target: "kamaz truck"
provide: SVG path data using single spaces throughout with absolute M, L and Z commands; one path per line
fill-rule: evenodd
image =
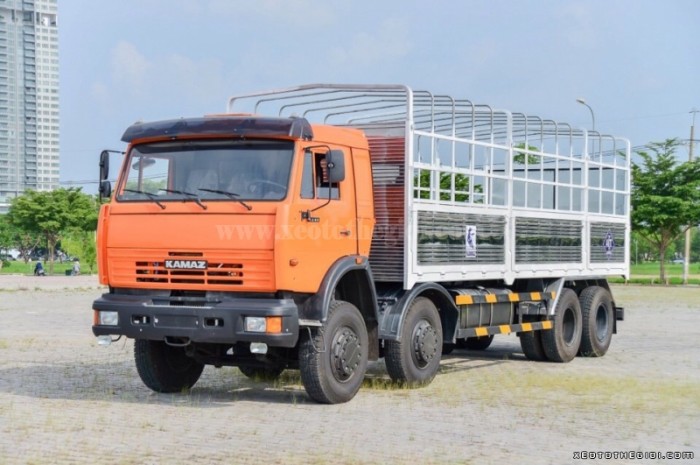
M 315 84 L 230 97 L 225 114 L 133 124 L 121 137 L 127 145 L 115 185 L 109 181 L 109 154 L 105 150 L 100 159 L 100 193 L 110 200 L 101 207 L 97 234 L 99 279 L 109 289 L 94 302 L 93 332 L 104 346 L 121 337 L 133 338 L 136 369 L 145 385 L 156 392 L 181 392 L 196 384 L 205 365 L 238 367 L 247 377 L 274 380 L 286 369 L 299 369 L 306 393 L 320 403 L 346 403 L 359 391 L 369 362 L 384 359 L 389 377 L 400 385 L 416 386 L 429 384 L 438 371 L 442 355 L 455 349 L 486 350 L 496 335 L 517 333 L 525 358 L 536 361 L 569 362 L 577 356 L 603 357 L 625 311 L 615 303 L 606 276 L 629 274 L 630 144 L 627 140 L 542 118 L 397 85 Z

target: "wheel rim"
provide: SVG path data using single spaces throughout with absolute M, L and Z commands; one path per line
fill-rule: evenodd
M 596 315 L 596 338 L 601 342 L 605 341 L 607 337 L 609 329 L 609 325 L 607 308 L 603 305 L 601 305 L 597 308 Z
M 420 368 L 425 368 L 435 358 L 437 351 L 441 348 L 441 344 L 437 336 L 437 332 L 428 320 L 421 320 L 415 327 L 412 335 L 413 347 L 412 355 L 416 366 Z
M 359 338 L 357 334 L 352 328 L 346 327 L 341 327 L 335 334 L 332 343 L 332 364 L 334 377 L 341 382 L 346 382 L 352 377 L 360 363 L 361 359 L 361 346 Z
M 173 371 L 179 373 L 183 373 L 190 369 L 194 362 L 194 360 L 186 356 L 183 349 L 178 348 L 174 348 L 166 345 L 164 351 L 165 349 L 165 361 L 169 368 Z
M 575 311 L 571 308 L 567 308 L 563 316 L 562 323 L 562 333 L 564 342 L 568 345 L 572 345 L 575 336 L 576 320 Z

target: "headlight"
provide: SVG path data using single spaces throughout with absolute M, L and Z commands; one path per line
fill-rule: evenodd
M 263 333 L 266 332 L 266 319 L 263 317 L 245 317 L 245 331 L 250 332 L 259 332 Z
M 108 326 L 118 326 L 119 322 L 118 312 L 108 311 L 98 311 L 98 324 Z
M 246 332 L 252 332 L 274 334 L 282 333 L 282 316 L 269 316 L 267 317 L 245 317 L 244 324 Z

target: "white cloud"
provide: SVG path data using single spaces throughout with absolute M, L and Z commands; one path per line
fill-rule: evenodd
M 139 52 L 133 44 L 125 41 L 120 41 L 112 51 L 112 58 L 111 62 L 112 66 L 113 78 L 116 83 L 124 84 L 135 94 L 139 94 L 146 91 L 147 83 L 154 67 L 144 55 Z
M 204 59 L 196 60 L 180 54 L 172 54 L 163 58 L 159 67 L 164 78 L 168 78 L 173 91 L 179 93 L 189 99 L 202 100 L 216 96 L 223 101 L 224 97 L 222 91 L 224 84 L 223 71 L 221 61 L 213 59 Z
M 90 94 L 95 101 L 99 103 L 107 103 L 109 100 L 109 89 L 105 84 L 100 82 L 96 82 L 91 86 L 90 90 Z
M 175 102 L 179 108 L 190 107 L 199 102 L 221 101 L 220 109 L 224 107 L 224 73 L 220 59 L 197 59 L 181 54 L 174 53 L 149 56 L 141 52 L 135 45 L 125 41 L 120 41 L 111 52 L 112 74 L 109 84 L 101 83 L 94 84 L 91 92 L 96 101 L 106 103 L 110 93 L 116 96 L 113 103 L 124 103 L 125 98 L 141 98 L 140 106 L 148 105 L 148 102 L 158 102 L 160 106 L 165 102 Z
M 360 32 L 354 36 L 347 47 L 335 47 L 331 52 L 332 61 L 337 65 L 346 65 L 352 63 L 364 66 L 379 64 L 401 58 L 408 55 L 412 47 L 408 25 L 405 21 L 391 18 L 384 21 L 374 33 Z

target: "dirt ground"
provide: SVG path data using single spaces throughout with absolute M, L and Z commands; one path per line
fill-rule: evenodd
M 135 464 L 236 463 L 285 464 L 466 464 L 699 463 L 700 451 L 700 288 L 614 286 L 614 297 L 627 311 L 607 355 L 598 359 L 578 358 L 567 364 L 537 363 L 525 360 L 515 335 L 497 337 L 487 352 L 457 351 L 443 359 L 441 372 L 432 384 L 420 389 L 402 389 L 390 383 L 382 362 L 374 363 L 358 396 L 347 404 L 327 406 L 310 402 L 296 373 L 288 370 L 276 384 L 252 383 L 235 368 L 208 368 L 190 393 L 171 395 L 154 394 L 141 383 L 133 364 L 133 342 L 123 340 L 108 347 L 97 346 L 91 331 L 91 301 L 102 292 L 94 277 L 1 277 L 0 282 L 0 464 L 93 463 Z M 576 452 L 694 453 L 695 459 L 596 459 L 574 458 Z

